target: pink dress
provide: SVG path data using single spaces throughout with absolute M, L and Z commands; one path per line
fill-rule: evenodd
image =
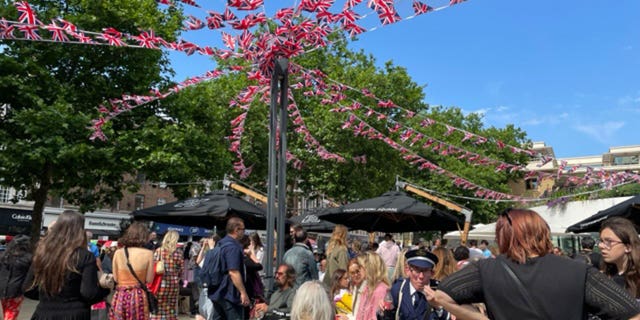
M 358 309 L 356 313 L 356 320 L 367 320 L 376 319 L 376 313 L 384 298 L 389 287 L 386 283 L 380 282 L 375 288 L 372 295 L 370 297 L 369 294 L 370 289 L 367 285 L 358 299 L 361 299 L 358 305 Z

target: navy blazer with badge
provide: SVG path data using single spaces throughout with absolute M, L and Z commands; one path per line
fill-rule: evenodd
M 415 298 L 415 306 L 413 302 L 414 300 L 411 294 L 411 282 L 409 278 L 405 278 L 395 281 L 391 288 L 391 292 L 395 309 L 393 319 L 400 320 L 445 320 L 450 318 L 448 313 L 442 309 L 434 310 L 429 304 L 423 292 L 419 291 L 414 292 L 419 296 Z M 432 269 L 438 264 L 438 258 L 434 254 L 423 249 L 411 250 L 405 253 L 406 263 L 415 268 L 428 269 Z M 432 287 L 437 286 L 437 280 L 430 279 L 429 285 Z
M 410 281 L 407 277 L 403 279 L 399 279 L 394 282 L 391 288 L 391 294 L 393 298 L 394 308 L 394 315 L 398 311 L 397 308 L 400 308 L 397 319 L 402 320 L 440 320 L 449 319 L 448 312 L 444 311 L 439 317 L 437 312 L 433 310 L 426 299 L 423 294 L 416 302 L 414 307 L 412 297 L 410 291 Z M 402 290 L 402 301 L 399 302 L 400 294 Z

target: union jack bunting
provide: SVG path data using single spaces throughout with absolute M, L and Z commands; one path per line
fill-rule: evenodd
M 202 20 L 201 20 L 194 16 L 190 15 L 189 15 L 187 20 L 185 22 L 184 30 L 198 30 L 204 28 L 205 25 Z
M 51 33 L 51 38 L 53 41 L 60 42 L 65 42 L 69 40 L 65 32 L 65 31 L 64 27 L 61 27 L 56 24 L 54 20 L 52 20 L 51 24 L 45 26 L 45 29 L 49 30 Z
M 423 14 L 428 12 L 433 11 L 433 8 L 417 0 L 414 0 L 412 5 L 414 12 L 415 15 L 418 15 Z
M 0 21 L 0 39 L 14 39 L 13 30 L 14 32 L 15 27 L 11 24 L 9 24 L 3 17 Z
M 38 26 L 34 25 L 18 25 L 18 30 L 24 34 L 25 39 L 34 40 L 40 40 L 42 39 L 40 35 L 37 32 L 39 28 Z
M 19 19 L 18 17 L 19 22 L 31 25 L 41 25 L 42 23 L 37 18 L 35 13 L 29 4 L 25 1 L 19 1 L 21 2 L 16 2 L 15 5 L 20 14 Z

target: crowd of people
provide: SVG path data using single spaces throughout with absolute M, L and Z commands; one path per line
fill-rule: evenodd
M 100 254 L 92 245 L 84 228 L 84 216 L 73 211 L 65 211 L 34 247 L 27 236 L 14 237 L 0 256 L 0 296 L 4 319 L 17 319 L 24 297 L 40 300 L 31 319 L 90 319 L 95 306 L 106 305 L 108 319 L 177 319 L 181 289 L 189 289 L 190 313 L 199 320 L 225 319 L 362 320 L 391 319 L 405 320 L 492 319 L 640 319 L 640 239 L 633 223 L 625 218 L 611 218 L 603 222 L 598 239 L 582 237 L 582 251 L 571 258 L 554 251 L 548 225 L 536 212 L 525 209 L 510 209 L 500 214 L 496 226 L 496 245 L 491 247 L 487 241 L 470 241 L 466 246 L 448 247 L 446 241 L 436 241 L 431 247 L 422 242 L 402 247 L 389 233 L 379 245 L 369 244 L 364 249 L 358 241 L 348 241 L 348 228 L 337 224 L 326 246 L 315 249 L 302 226 L 292 226 L 289 235 L 292 241 L 273 275 L 264 274 L 264 260 L 275 258 L 274 252 L 263 246 L 258 234 L 245 235 L 244 221 L 236 216 L 228 220 L 223 239 L 216 235 L 180 247 L 178 233 L 169 230 L 159 242 L 143 222 L 134 222 L 125 230 L 116 247 L 106 246 Z M 103 275 L 112 275 L 113 286 L 103 283 Z M 273 287 L 268 287 L 267 277 L 273 277 Z

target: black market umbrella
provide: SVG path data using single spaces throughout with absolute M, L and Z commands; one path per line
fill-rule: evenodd
M 640 195 L 637 195 L 629 199 L 611 207 L 600 211 L 594 215 L 572 225 L 568 227 L 566 231 L 575 233 L 594 232 L 599 232 L 602 222 L 611 217 L 623 217 L 632 221 L 635 225 L 637 230 L 640 225 Z
M 326 213 L 320 214 L 319 218 L 335 223 L 344 225 L 351 229 L 358 229 L 371 232 L 375 231 L 392 233 L 401 232 L 426 231 L 446 231 L 455 230 L 462 226 L 464 221 L 462 217 L 458 217 L 445 211 L 434 208 L 407 195 L 403 192 L 391 191 L 378 197 L 347 204 L 341 207 L 328 209 Z
M 244 200 L 228 191 L 219 190 L 208 193 L 198 197 L 186 199 L 157 206 L 143 209 L 132 212 L 133 218 L 137 220 L 148 220 L 156 222 L 168 223 L 189 226 L 194 226 L 212 228 L 215 226 L 219 229 L 224 229 L 227 221 L 230 217 L 235 216 L 243 219 L 247 229 L 259 229 L 264 230 L 266 226 L 266 211 Z
M 319 219 L 318 215 L 324 213 L 322 212 L 327 212 L 328 208 L 322 208 L 320 209 L 315 209 L 299 215 L 291 217 L 288 221 L 292 224 L 300 224 L 306 231 L 311 232 L 320 232 L 325 233 L 332 232 L 335 226 L 335 224 L 325 220 Z

